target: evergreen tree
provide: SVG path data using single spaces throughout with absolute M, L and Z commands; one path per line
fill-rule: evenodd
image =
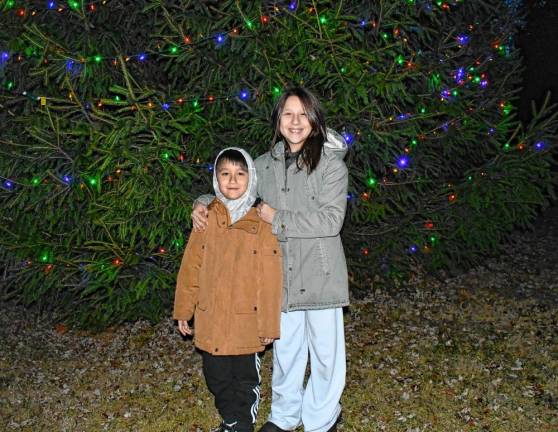
M 526 226 L 553 195 L 556 140 L 556 111 L 544 105 L 526 126 L 515 120 L 513 103 L 520 84 L 521 57 L 513 42 L 518 26 L 517 11 L 507 1 L 409 0 L 283 2 L 142 0 L 80 1 L 2 1 L 0 34 L 1 208 L 0 261 L 3 267 L 2 297 L 38 305 L 86 326 L 100 326 L 141 317 L 156 319 L 168 313 L 177 269 L 190 228 L 191 201 L 211 189 L 212 162 L 219 149 L 231 145 L 243 146 L 255 157 L 268 149 L 271 138 L 270 113 L 277 96 L 289 85 L 301 84 L 321 96 L 330 126 L 343 134 L 351 149 L 346 161 L 350 172 L 349 206 L 343 234 L 353 288 L 366 290 L 373 275 L 388 279 L 406 278 L 414 268 L 459 270 L 498 250 L 512 229 Z

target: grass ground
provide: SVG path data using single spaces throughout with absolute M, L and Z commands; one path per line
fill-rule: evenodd
M 348 368 L 347 385 L 342 401 L 344 421 L 339 431 L 484 431 L 505 432 L 558 431 L 558 272 L 555 248 L 556 232 L 545 228 L 532 235 L 518 237 L 510 244 L 509 252 L 461 276 L 442 280 L 418 275 L 396 293 L 372 287 L 367 299 L 354 302 L 345 314 Z M 0 316 L 0 429 L 7 431 L 207 431 L 219 421 L 201 374 L 200 358 L 190 341 L 181 339 L 170 319 L 153 326 L 145 322 L 133 323 L 98 334 L 68 330 L 17 307 L 3 304 Z M 264 356 L 260 425 L 269 411 L 271 352 Z

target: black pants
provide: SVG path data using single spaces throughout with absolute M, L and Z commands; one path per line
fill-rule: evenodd
M 203 371 L 208 388 L 215 398 L 215 406 L 226 424 L 235 424 L 236 430 L 240 432 L 252 432 L 255 424 L 260 396 L 260 359 L 258 354 L 222 356 L 214 356 L 202 350 L 203 366 Z

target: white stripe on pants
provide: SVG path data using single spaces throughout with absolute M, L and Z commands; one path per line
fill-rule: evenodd
M 331 309 L 281 312 L 281 338 L 275 341 L 273 350 L 272 405 L 269 420 L 282 429 L 293 430 L 302 423 L 306 432 L 326 432 L 335 422 L 341 411 L 339 402 L 345 385 L 346 362 L 342 307 Z M 310 353 L 310 376 L 304 389 L 304 379 L 308 358 Z

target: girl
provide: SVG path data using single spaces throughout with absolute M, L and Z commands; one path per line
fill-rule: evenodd
M 326 432 L 335 431 L 341 410 L 339 401 L 345 384 L 346 363 L 342 308 L 349 303 L 347 270 L 340 234 L 345 214 L 348 182 L 348 172 L 343 160 L 347 147 L 342 137 L 334 131 L 326 129 L 324 117 L 316 97 L 306 89 L 296 87 L 288 90 L 280 97 L 272 114 L 274 136 L 270 150 L 255 161 L 258 178 L 258 195 L 263 201 L 258 207 L 258 213 L 263 220 L 272 224 L 272 231 L 280 241 L 283 258 L 283 291 L 281 321 L 281 339 L 274 341 L 271 415 L 259 432 L 292 431 L 303 423 L 305 431 Z M 192 214 L 195 229 L 204 229 L 206 222 L 206 211 L 201 204 L 197 203 Z M 310 358 L 310 375 L 305 388 L 303 384 L 308 358 Z

